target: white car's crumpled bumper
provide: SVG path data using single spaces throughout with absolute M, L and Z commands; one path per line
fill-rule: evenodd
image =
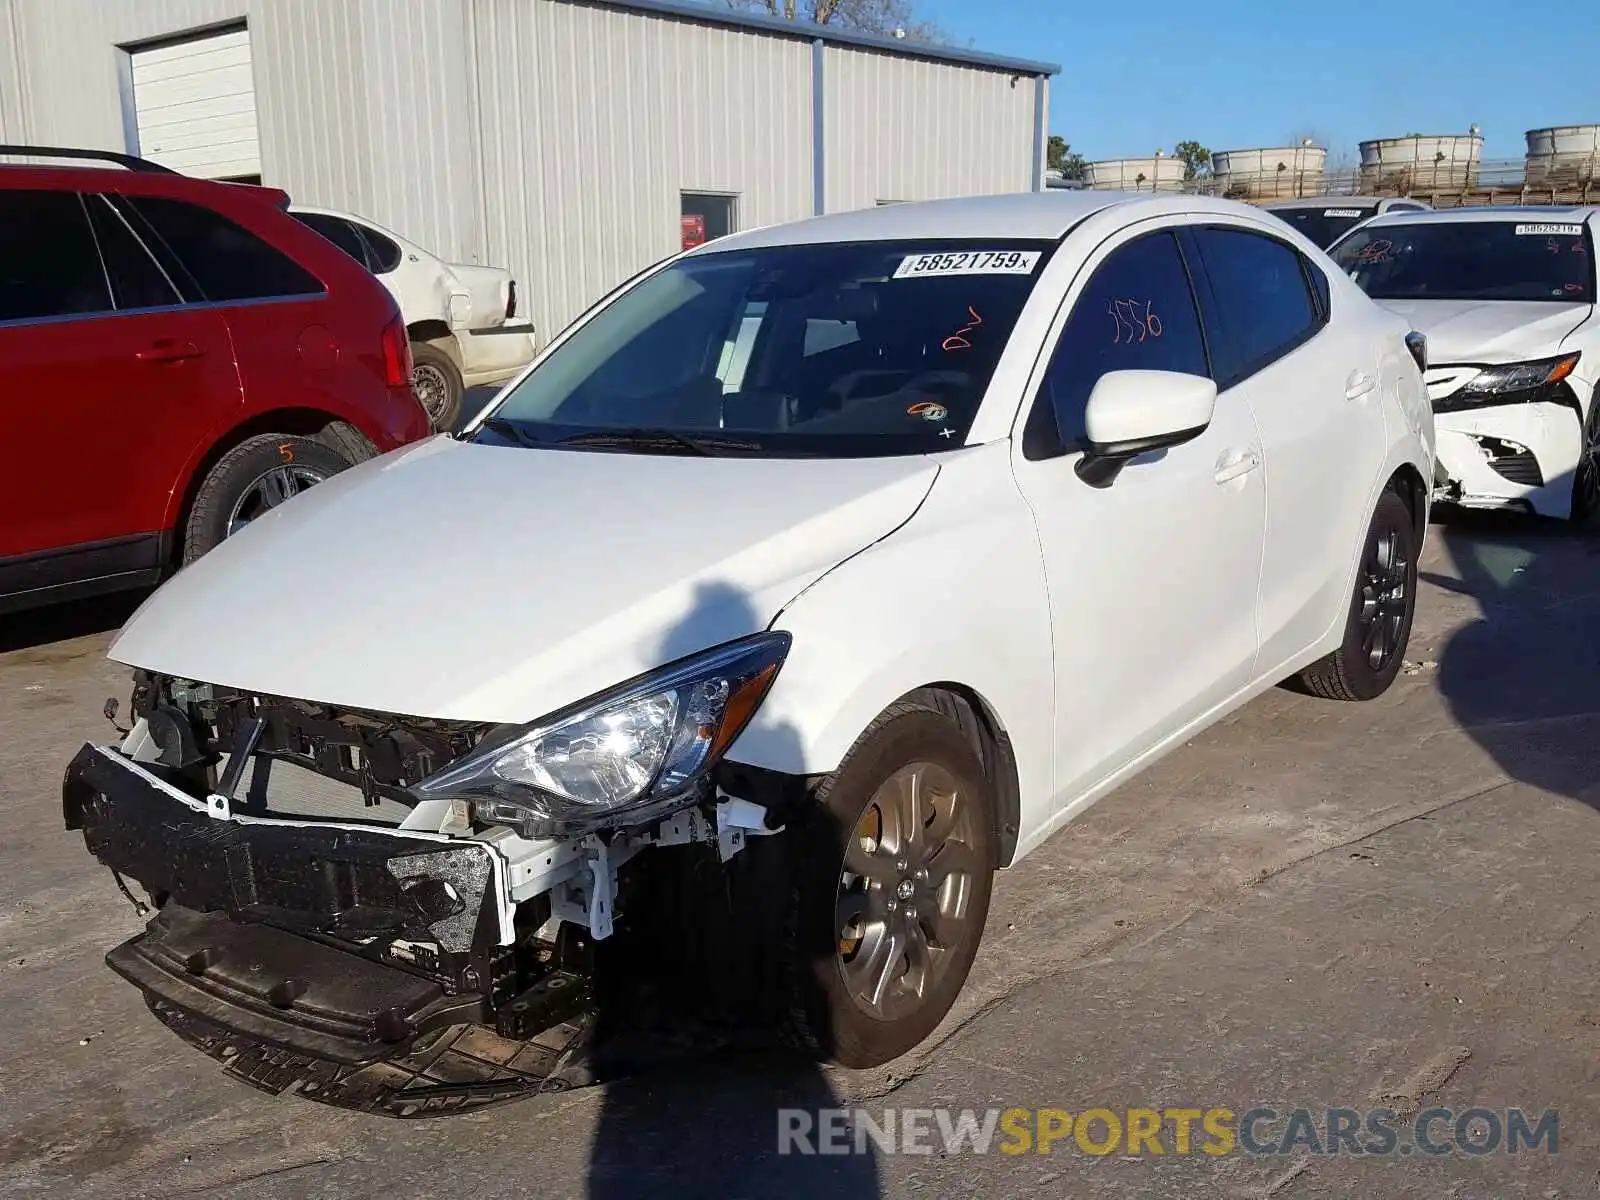
M 1436 414 L 1437 455 L 1448 481 L 1437 497 L 1467 506 L 1529 508 L 1542 515 L 1563 518 L 1570 516 L 1573 480 L 1580 453 L 1580 428 L 1577 414 L 1568 406 L 1555 403 L 1523 403 Z
M 459 331 L 457 335 L 462 354 L 463 379 L 466 386 L 479 386 L 501 382 L 515 375 L 532 361 L 536 353 L 535 327 L 530 324 L 517 324 L 483 329 Z

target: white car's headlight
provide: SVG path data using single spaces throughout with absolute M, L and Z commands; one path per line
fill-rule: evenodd
M 710 771 L 750 719 L 771 686 L 792 642 L 789 634 L 774 631 L 733 642 L 667 666 L 564 711 L 493 739 L 465 758 L 415 786 L 418 799 L 470 799 L 480 820 L 513 826 L 526 837 L 573 837 L 597 830 L 645 823 L 704 796 Z

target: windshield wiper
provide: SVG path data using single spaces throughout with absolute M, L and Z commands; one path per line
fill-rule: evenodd
M 542 440 L 513 422 L 497 416 L 491 416 L 484 419 L 481 424 L 497 433 L 510 438 L 525 447 L 535 447 L 544 444 Z
M 720 453 L 752 453 L 760 450 L 759 444 L 753 441 L 685 434 L 673 431 L 641 428 L 592 431 L 563 438 L 556 444 L 565 445 L 626 448 L 650 451 L 675 451 L 708 456 Z

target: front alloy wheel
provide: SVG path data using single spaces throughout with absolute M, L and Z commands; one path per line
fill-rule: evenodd
M 1600 393 L 1598 391 L 1591 404 L 1582 441 L 1578 466 L 1575 473 L 1571 516 L 1573 521 L 1600 531 Z

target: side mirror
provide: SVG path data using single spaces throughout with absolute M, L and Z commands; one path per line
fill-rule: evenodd
M 1181 444 L 1201 434 L 1211 422 L 1218 392 L 1213 379 L 1183 373 L 1148 370 L 1124 370 L 1106 373 L 1098 380 L 1087 401 L 1085 427 L 1089 447 L 1074 468 L 1081 479 L 1097 488 L 1109 487 L 1129 460 L 1149 452 Z

